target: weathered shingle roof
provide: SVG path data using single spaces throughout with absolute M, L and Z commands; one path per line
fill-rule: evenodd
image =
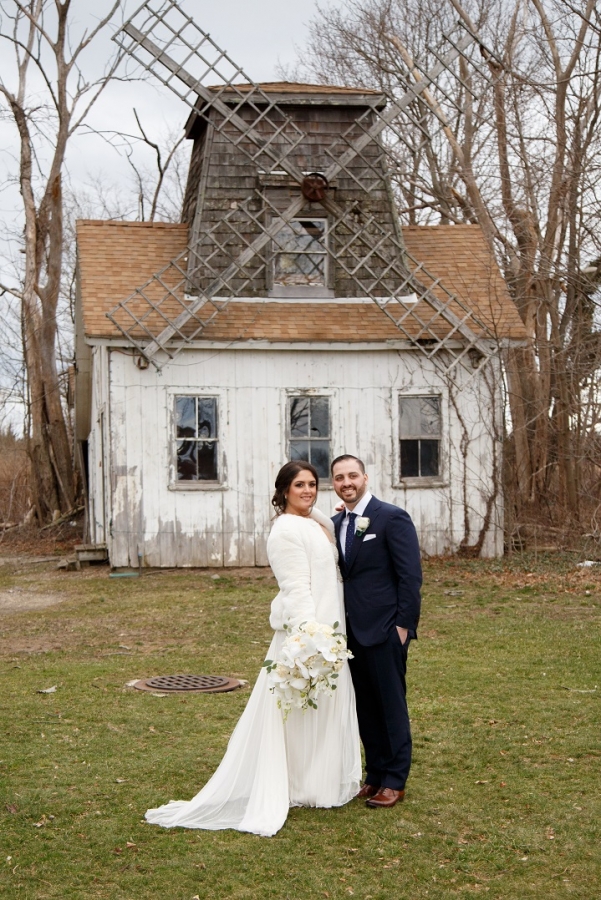
M 326 95 L 337 94 L 353 96 L 358 95 L 368 95 L 379 96 L 383 93 L 377 90 L 331 85 L 290 82 L 284 81 L 282 82 L 265 82 L 255 85 L 248 83 L 231 84 L 233 89 L 243 92 L 249 92 L 256 87 L 267 93 L 303 94 L 307 93 L 322 94 Z M 221 86 L 210 86 L 210 90 L 223 90 Z
M 497 337 L 524 340 L 528 337 L 516 306 L 511 298 L 498 266 L 486 243 L 481 228 L 476 225 L 440 225 L 436 226 L 412 226 L 403 228 L 404 241 L 408 251 L 415 260 L 421 263 L 430 275 L 438 279 L 445 288 L 463 300 Z M 434 289 L 440 298 L 444 299 L 443 293 Z M 423 281 L 429 287 L 428 278 Z
M 187 226 L 182 224 L 92 221 L 78 221 L 77 230 L 80 302 L 82 309 L 84 331 L 87 337 L 121 337 L 120 333 L 105 315 L 187 248 Z M 228 341 L 243 340 L 361 342 L 401 339 L 402 335 L 386 315 L 373 304 L 302 300 L 297 302 L 234 301 L 208 325 L 203 334 L 205 340 Z M 467 305 L 487 328 L 501 338 L 525 340 L 526 332 L 497 266 L 486 245 L 481 230 L 476 225 L 408 227 L 403 231 L 408 252 Z M 432 329 L 442 337 L 448 326 L 440 319 Z M 431 317 L 431 308 L 422 310 L 422 319 Z M 407 319 L 406 326 L 413 333 L 416 324 Z M 159 299 L 158 284 L 149 289 Z M 464 313 L 457 304 L 453 312 L 462 317 Z M 419 315 L 423 303 L 414 308 Z M 400 315 L 404 309 L 397 304 L 397 310 Z M 435 288 L 442 300 L 446 296 Z

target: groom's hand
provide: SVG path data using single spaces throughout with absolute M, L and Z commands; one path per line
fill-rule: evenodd
M 402 644 L 404 645 L 406 642 L 408 638 L 408 629 L 402 628 L 398 626 L 395 627 L 397 627 L 397 631 Z

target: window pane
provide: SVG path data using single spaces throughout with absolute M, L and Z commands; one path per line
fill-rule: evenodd
M 326 235 L 326 221 L 321 219 L 315 220 L 294 220 L 283 227 L 274 239 L 274 283 L 286 285 L 325 285 Z
M 400 440 L 400 447 L 401 477 L 403 478 L 419 476 L 419 440 Z
M 286 224 L 278 233 L 275 238 L 276 250 L 293 253 L 302 252 L 323 252 L 325 248 L 325 220 L 294 220 Z
M 290 460 L 298 460 L 309 461 L 309 441 L 297 441 L 290 441 Z
M 320 254 L 312 253 L 310 254 L 297 255 L 296 260 L 296 264 L 301 273 L 306 277 L 306 283 L 311 284 L 320 284 L 324 282 L 325 262 L 325 253 Z
M 198 479 L 202 481 L 217 481 L 217 449 L 218 445 L 216 441 L 198 442 L 197 446 L 198 468 Z
M 192 397 L 181 396 L 176 398 L 176 436 L 180 438 L 187 437 L 196 437 L 196 398 Z
M 438 436 L 441 434 L 440 409 L 440 397 L 424 397 L 420 398 L 421 414 L 421 434 L 428 435 L 434 435 Z
M 302 249 L 309 251 L 322 251 L 325 246 L 325 231 L 326 223 L 324 219 L 317 219 L 315 220 L 302 220 L 296 223 L 302 227 L 303 241 L 304 245 Z
M 290 435 L 293 437 L 307 437 L 309 434 L 309 398 L 291 398 L 290 407 Z M 305 459 L 308 457 L 300 457 Z
M 296 279 L 299 273 L 296 266 L 297 254 L 278 253 L 275 257 L 274 262 L 274 283 L 286 285 L 296 283 Z
M 198 398 L 198 437 L 203 438 L 217 438 L 217 407 L 216 398 Z
M 420 436 L 421 432 L 421 404 L 423 398 L 417 397 L 400 397 L 400 433 L 402 437 Z
M 437 476 L 439 473 L 439 441 L 433 440 L 422 440 L 420 443 L 420 458 L 421 470 L 420 474 L 425 477 L 428 476 Z
M 329 437 L 329 399 L 324 397 L 311 398 L 310 403 L 310 437 L 323 438 Z
M 274 278 L 274 283 L 285 285 L 323 285 L 325 281 L 325 254 L 316 255 L 280 253 L 275 257 Z
M 316 440 L 310 442 L 310 447 L 311 455 L 310 462 L 314 465 L 321 479 L 329 479 L 330 475 L 329 466 L 330 461 L 329 456 L 329 441 Z
M 178 480 L 197 480 L 196 445 L 195 441 L 184 440 L 177 442 L 177 476 Z

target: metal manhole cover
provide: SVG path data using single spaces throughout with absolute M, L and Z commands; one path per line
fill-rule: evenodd
M 168 692 L 201 692 L 210 693 L 231 691 L 241 686 L 241 681 L 223 676 L 204 675 L 176 674 L 172 675 L 157 676 L 136 682 L 133 686 L 140 690 Z

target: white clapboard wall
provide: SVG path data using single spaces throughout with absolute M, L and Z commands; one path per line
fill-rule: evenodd
M 99 345 L 93 349 L 94 391 L 89 452 L 91 541 L 107 544 L 112 566 L 266 566 L 266 542 L 273 513 L 270 503 L 276 471 L 287 458 L 286 411 L 289 394 L 304 391 L 331 397 L 332 455 L 350 451 L 364 459 L 374 494 L 408 510 L 416 523 L 422 548 L 428 554 L 446 554 L 476 542 L 483 526 L 487 528 L 480 555 L 500 555 L 503 547 L 502 497 L 494 497 L 491 475 L 500 465 L 500 450 L 495 432 L 494 410 L 501 411 L 498 363 L 491 360 L 488 376 L 457 384 L 458 372 L 450 389 L 440 370 L 416 353 L 370 348 L 293 350 L 241 349 L 187 349 L 159 373 L 152 367 L 140 371 L 129 353 Z M 185 393 L 218 396 L 221 483 L 203 485 L 175 481 L 174 396 Z M 398 433 L 398 394 L 439 394 L 442 399 L 442 473 L 436 484 L 421 487 L 399 484 Z M 337 499 L 330 486 L 322 486 L 318 507 L 331 514 Z

